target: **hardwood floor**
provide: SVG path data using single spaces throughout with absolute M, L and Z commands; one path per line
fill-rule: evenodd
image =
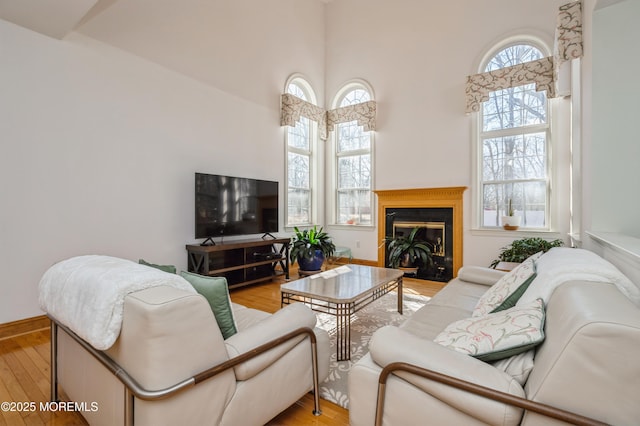
M 49 366 L 50 352 L 50 343 L 49 327 L 0 340 L 0 403 L 7 402 L 15 406 L 0 410 L 0 425 L 83 425 L 87 424 L 81 416 L 72 412 L 40 410 L 40 403 L 45 404 L 49 401 L 50 389 Z
M 30 328 L 27 320 L 0 326 L 0 402 L 7 402 L 15 408 L 23 408 L 23 411 L 0 410 L 0 426 L 29 425 L 87 425 L 80 415 L 73 412 L 39 410 L 40 404 L 49 401 L 50 365 L 50 341 L 49 328 L 41 317 L 34 319 Z M 321 400 L 322 416 L 312 415 L 313 401 L 312 394 L 308 394 L 267 424 L 274 426 L 301 425 L 348 425 L 348 411 L 325 400 Z M 231 291 L 231 298 L 236 303 L 270 312 L 274 312 L 280 308 L 280 295 L 279 288 L 283 280 L 279 279 L 272 282 L 239 288 Z M 444 284 L 410 279 L 404 279 L 405 292 L 433 296 Z M 297 271 L 292 271 L 291 279 L 297 279 Z

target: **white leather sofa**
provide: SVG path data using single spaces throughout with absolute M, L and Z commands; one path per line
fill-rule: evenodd
M 329 374 L 329 338 L 326 332 L 315 328 L 316 315 L 302 304 L 290 305 L 273 314 L 232 304 L 238 332 L 224 341 L 207 300 L 197 293 L 158 284 L 125 296 L 121 330 L 114 345 L 103 351 L 98 351 L 52 317 L 52 391 L 54 400 L 59 389 L 79 406 L 81 414 L 93 425 L 134 424 L 139 425 L 263 425 L 314 388 L 314 374 L 320 382 Z M 314 371 L 314 359 L 317 353 L 317 371 Z
M 532 365 L 522 367 L 530 370 L 528 377 L 517 377 L 502 364 L 485 362 L 432 341 L 451 323 L 470 316 L 479 299 L 504 273 L 486 268 L 466 267 L 429 302 L 399 327 L 387 326 L 374 333 L 370 342 L 370 352 L 355 364 L 349 375 L 350 419 L 352 425 L 475 424 L 509 425 L 524 424 L 567 424 L 562 421 L 544 416 L 533 410 L 543 404 L 603 422 L 616 425 L 637 425 L 640 419 L 640 308 L 615 285 L 600 281 L 581 272 L 583 268 L 568 261 L 565 274 L 545 268 L 545 264 L 562 265 L 563 258 L 586 253 L 566 251 L 575 249 L 553 249 L 538 260 L 538 275 L 528 288 L 563 275 L 565 279 L 546 298 L 545 340 L 536 348 Z M 520 398 L 520 403 L 532 402 L 535 407 L 525 410 L 497 401 L 493 391 Z M 479 385 L 489 389 L 487 398 L 458 388 L 467 385 L 474 389 Z M 585 420 L 562 417 L 571 424 Z

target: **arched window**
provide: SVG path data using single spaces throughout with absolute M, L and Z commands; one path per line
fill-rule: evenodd
M 509 205 L 521 219 L 521 228 L 548 229 L 551 181 L 550 174 L 550 126 L 548 101 L 544 91 L 537 92 L 534 82 L 491 92 L 489 100 L 482 104 L 478 127 L 479 140 L 477 149 L 479 166 L 479 221 L 481 228 L 501 227 L 501 217 L 509 214 Z M 500 48 L 489 57 L 481 71 L 486 72 L 540 59 L 546 56 L 540 48 L 529 42 L 516 42 Z
M 287 206 L 285 222 L 287 226 L 311 225 L 314 220 L 314 186 L 315 182 L 314 171 L 315 164 L 314 149 L 316 144 L 317 124 L 305 117 L 301 117 L 294 127 L 287 127 L 286 140 L 287 151 L 286 202 Z M 310 85 L 302 77 L 294 76 L 287 81 L 286 92 L 313 104 L 317 103 L 315 95 Z
M 335 224 L 363 225 L 368 226 L 373 224 L 372 210 L 373 162 L 373 132 L 365 130 L 355 121 L 336 124 L 334 140 L 334 156 L 335 218 Z M 333 107 L 338 108 L 357 104 L 373 100 L 372 90 L 363 82 L 354 82 L 344 86 L 338 93 L 334 100 Z

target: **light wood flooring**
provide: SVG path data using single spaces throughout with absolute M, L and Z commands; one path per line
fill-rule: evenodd
M 6 325 L 0 325 L 0 402 L 27 403 L 34 402 L 36 406 L 48 401 L 50 389 L 49 363 L 50 353 L 50 339 L 48 321 L 41 317 L 33 320 L 20 321 Z M 313 402 L 312 394 L 308 394 L 268 423 L 271 425 L 348 425 L 348 411 L 332 403 L 321 400 L 322 415 L 317 417 L 312 414 Z M 51 412 L 38 410 L 32 411 L 14 411 L 0 410 L 0 426 L 29 425 L 87 425 L 81 415 L 71 412 Z M 280 308 L 280 296 L 279 287 L 283 280 L 274 280 L 273 282 L 245 287 L 231 291 L 231 298 L 236 303 L 270 312 L 274 312 Z M 404 292 L 433 296 L 444 284 L 404 278 Z M 297 279 L 297 273 L 292 271 L 292 279 Z

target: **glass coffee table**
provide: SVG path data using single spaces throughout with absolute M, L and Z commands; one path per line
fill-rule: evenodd
M 352 315 L 375 300 L 396 289 L 397 293 L 398 312 L 402 315 L 403 305 L 402 284 L 403 272 L 396 269 L 381 268 L 350 264 L 281 285 L 281 306 L 295 302 L 302 302 L 315 311 L 326 313 L 336 316 L 337 320 L 337 361 L 350 360 L 350 324 Z

